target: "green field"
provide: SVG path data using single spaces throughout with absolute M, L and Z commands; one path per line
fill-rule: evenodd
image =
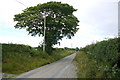
M 3 59 L 2 66 L 3 66 L 2 69 L 3 73 L 16 74 L 20 74 L 28 71 L 42 66 L 53 62 L 58 60 L 64 57 L 73 53 L 73 51 L 62 49 L 57 48 L 53 50 L 54 51 L 50 54 L 44 53 L 43 52 L 40 48 L 33 48 L 27 45 L 17 44 L 2 44 L 2 55 Z
M 77 71 L 79 79 L 80 78 L 120 78 L 120 38 L 113 38 L 115 39 L 110 39 L 99 42 L 98 42 L 95 44 L 88 45 L 85 47 L 81 49 L 80 48 L 80 52 L 79 50 L 75 59 L 77 67 L 78 67 L 78 71 Z

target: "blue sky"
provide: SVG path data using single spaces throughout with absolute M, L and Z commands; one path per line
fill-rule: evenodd
M 106 38 L 112 38 L 116 36 L 117 36 L 118 30 L 118 1 L 120 0 L 78 0 L 80 1 L 76 0 L 53 0 L 56 1 L 60 1 L 64 3 L 67 3 L 71 5 L 75 8 L 79 10 L 73 14 L 80 20 L 79 26 L 78 27 L 80 28 L 76 34 L 72 39 L 69 39 L 63 38 L 63 40 L 59 42 L 61 42 L 61 45 L 56 45 L 53 47 L 83 47 L 94 42 L 103 40 Z M 34 37 L 30 36 L 26 30 L 22 29 L 21 30 L 13 28 L 16 22 L 13 21 L 14 15 L 20 13 L 27 7 L 34 6 L 40 3 L 44 3 L 50 1 L 54 1 L 52 0 L 14 0 L 3 0 L 1 4 L 0 2 L 0 39 L 0 43 L 13 43 L 24 44 L 29 45 L 34 47 L 36 46 L 43 41 L 43 38 L 38 36 Z M 24 4 L 21 4 L 22 2 Z M 20 1 L 21 3 L 19 3 Z

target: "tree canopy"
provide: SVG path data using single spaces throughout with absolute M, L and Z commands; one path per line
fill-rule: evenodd
M 20 28 L 18 29 L 24 28 L 28 31 L 30 35 L 34 36 L 38 35 L 39 36 L 44 36 L 44 24 L 43 15 L 41 14 L 45 13 L 47 15 L 46 18 L 46 36 L 45 34 L 46 49 L 48 52 L 52 50 L 52 46 L 58 43 L 60 39 L 61 41 L 63 37 L 68 37 L 69 39 L 77 32 L 78 28 L 77 28 L 79 20 L 73 15 L 73 12 L 77 11 L 77 9 L 74 9 L 73 6 L 71 6 L 67 4 L 59 2 L 46 2 L 48 3 L 38 4 L 37 6 L 26 8 L 22 13 L 15 15 L 14 20 L 14 21 L 18 21 L 17 22 L 15 26 L 15 28 Z

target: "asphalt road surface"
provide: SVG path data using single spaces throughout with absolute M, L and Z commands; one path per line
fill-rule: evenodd
M 72 62 L 76 55 L 76 53 L 73 54 L 62 59 L 53 63 L 46 65 L 36 69 L 30 71 L 22 74 L 16 77 L 17 78 L 76 78 L 76 71 L 75 73 L 76 68 L 73 63 L 74 62 Z

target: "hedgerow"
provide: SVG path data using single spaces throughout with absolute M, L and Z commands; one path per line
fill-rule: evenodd
M 103 41 L 95 43 L 95 44 L 88 45 L 80 50 L 81 51 L 83 51 L 89 60 L 91 63 L 91 61 L 93 62 L 95 67 L 94 70 L 95 73 L 97 73 L 93 76 L 91 77 L 96 77 L 96 76 L 99 72 L 102 76 L 100 77 L 111 78 L 120 78 L 119 74 L 120 76 L 120 38 L 115 38 L 113 39 L 103 40 Z M 79 65 L 79 62 L 78 63 Z

